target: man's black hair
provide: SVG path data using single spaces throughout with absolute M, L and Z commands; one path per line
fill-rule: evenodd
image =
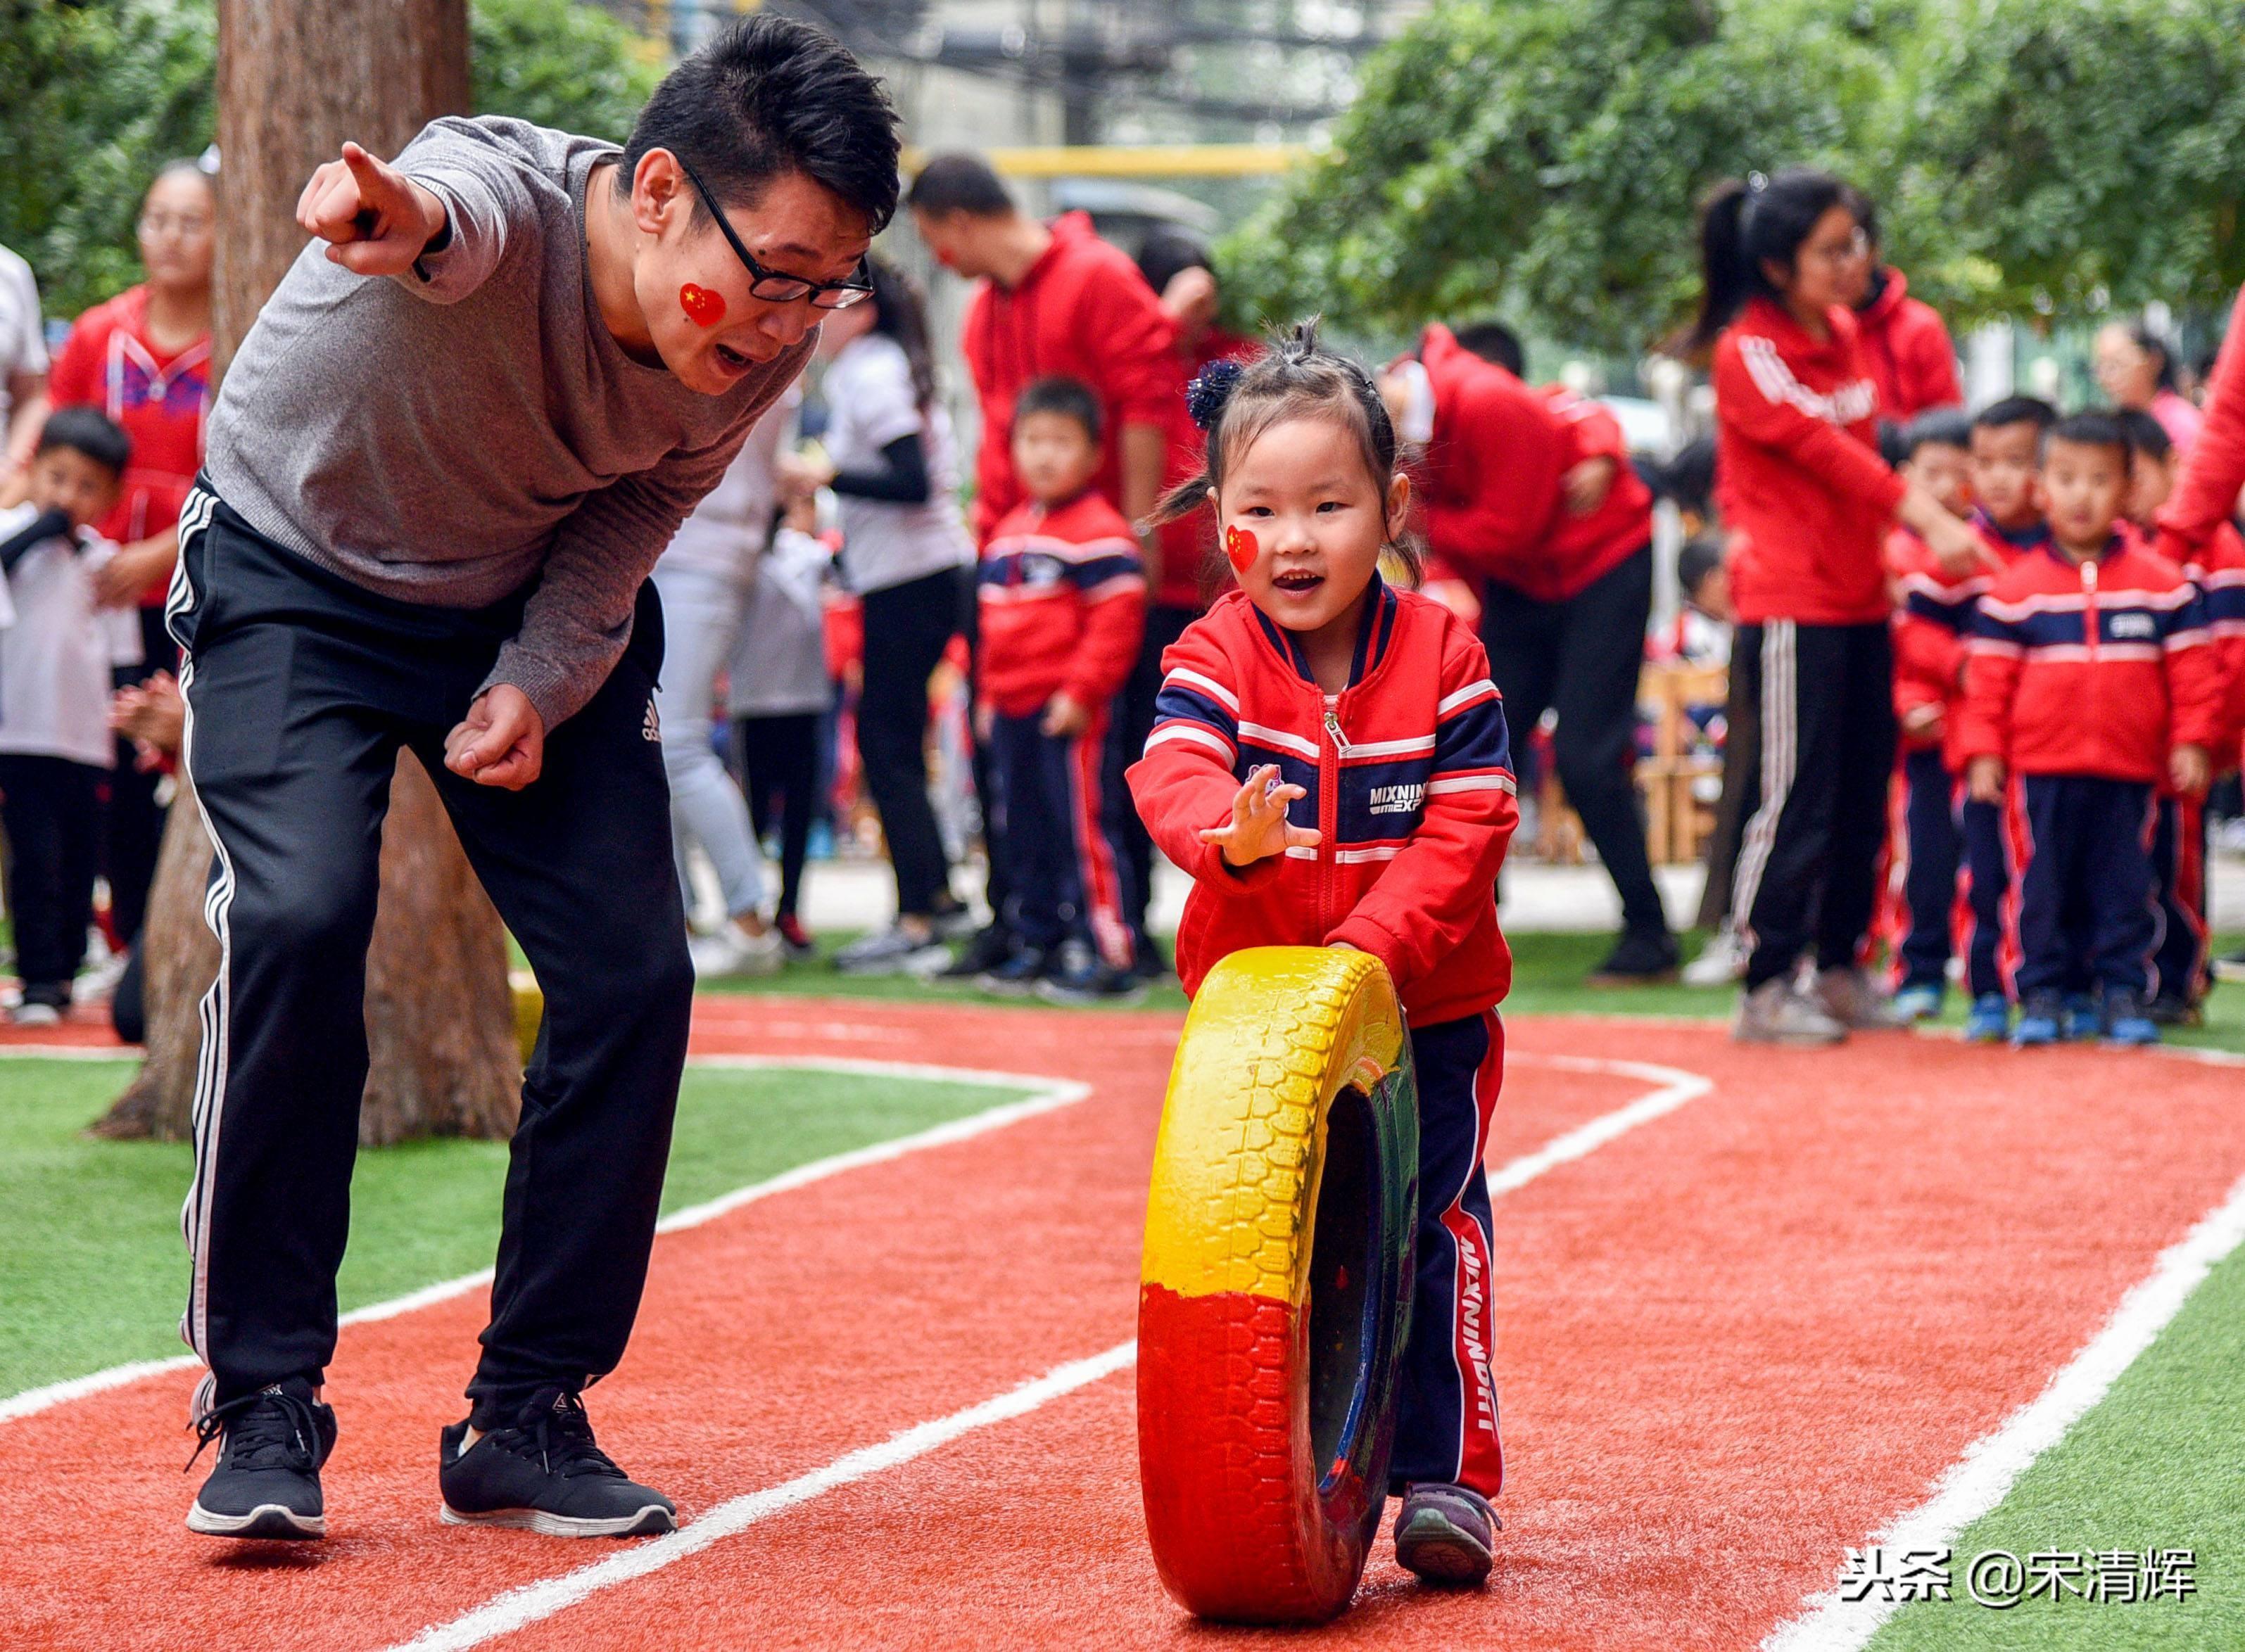
M 1903 427 L 1902 443 L 1903 458 L 1913 457 L 1921 448 L 1930 445 L 1946 446 L 1969 450 L 1972 420 L 1959 408 L 1942 408 L 1923 412 Z
M 948 152 L 930 158 L 914 179 L 905 196 L 908 207 L 938 217 L 961 211 L 978 217 L 1003 217 L 1016 212 L 1018 205 L 984 157 L 970 152 Z
M 1526 361 L 1523 347 L 1517 335 L 1503 323 L 1490 318 L 1458 327 L 1454 335 L 1459 345 L 1477 357 L 1503 368 L 1517 377 L 1525 376 Z
M 2042 432 L 2041 454 L 2046 459 L 2051 444 L 2057 442 L 2115 449 L 2121 456 L 2124 471 L 2132 467 L 2133 453 L 2124 422 L 2115 411 L 2099 409 L 2082 411 L 2058 419 Z
M 2057 410 L 2048 402 L 2032 396 L 2018 395 L 2004 397 L 1983 409 L 1971 421 L 1973 430 L 1995 430 L 2021 423 L 2032 423 L 2038 432 L 2046 432 L 2058 419 Z
M 638 115 L 616 178 L 619 191 L 628 192 L 639 162 L 657 147 L 685 159 L 727 206 L 751 206 L 772 180 L 795 172 L 824 187 L 864 215 L 876 234 L 893 217 L 899 192 L 899 120 L 881 83 L 830 35 L 806 23 L 769 10 L 727 24 L 666 76 Z M 695 194 L 694 222 L 707 222 L 706 207 Z
M 1189 232 L 1167 225 L 1151 229 L 1141 243 L 1136 263 L 1149 286 L 1157 296 L 1164 293 L 1170 281 L 1185 270 L 1197 268 L 1213 271 L 1212 254 L 1205 241 Z
M 2173 451 L 2172 437 L 2154 416 L 2142 410 L 2126 409 L 2118 410 L 2115 416 L 2128 444 L 2134 452 L 2161 464 L 2167 462 Z
M 1051 376 L 1034 380 L 1021 391 L 1014 404 L 1013 419 L 1015 424 L 1033 414 L 1055 414 L 1075 420 L 1084 429 L 1090 442 L 1096 446 L 1102 437 L 1102 415 L 1097 393 L 1082 381 L 1067 376 Z
M 92 406 L 77 405 L 63 408 L 48 416 L 36 444 L 35 453 L 43 454 L 55 449 L 64 449 L 79 453 L 121 477 L 131 458 L 132 440 L 119 426 Z

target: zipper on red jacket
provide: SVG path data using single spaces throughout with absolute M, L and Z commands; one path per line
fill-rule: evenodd
M 2098 559 L 2094 556 L 2080 564 L 2080 579 L 2084 599 L 2084 620 L 2085 639 L 2089 667 L 2086 693 L 2092 708 L 2088 714 L 2088 726 L 2093 728 L 2099 725 L 2094 706 L 2101 697 L 2098 663 L 2100 625 L 2099 596 L 2099 566 Z
M 1350 748 L 1338 718 L 1339 694 L 1324 695 L 1323 728 L 1327 739 L 1319 755 L 1320 792 L 1319 800 L 1320 833 L 1318 907 L 1319 934 L 1329 934 L 1337 921 L 1333 912 L 1333 885 L 1337 878 L 1338 833 L 1338 796 L 1340 761 Z

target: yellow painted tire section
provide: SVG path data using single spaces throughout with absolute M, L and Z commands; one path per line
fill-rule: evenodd
M 1201 986 L 1179 1045 L 1156 1151 L 1142 1269 L 1138 1389 L 1142 1485 L 1156 1566 L 1172 1596 L 1199 1615 L 1238 1622 L 1315 1622 L 1343 1610 L 1353 1595 L 1385 1500 L 1401 1350 L 1407 1331 L 1415 1205 L 1416 1113 L 1407 1031 L 1386 968 L 1367 954 L 1320 948 L 1261 948 L 1226 958 Z

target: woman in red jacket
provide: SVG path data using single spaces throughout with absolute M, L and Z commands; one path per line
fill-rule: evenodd
M 1746 1041 L 1835 1043 L 1851 1028 L 1894 1025 L 1889 1003 L 1857 963 L 1871 917 L 1896 737 L 1883 535 L 1897 515 L 1945 562 L 1968 567 L 1984 552 L 1969 527 L 1881 460 L 1875 442 L 1876 392 L 1845 296 L 1849 269 L 1867 244 L 1838 180 L 1809 168 L 1719 186 L 1703 212 L 1704 300 L 1686 352 L 1713 351 L 1719 455 L 1738 631 L 1732 660 L 1760 726 L 1757 809 L 1747 824 L 1734 878 L 1733 919 L 1752 946 L 1734 1033 Z M 1817 971 L 1813 992 L 1797 985 L 1798 965 L 1813 948 Z

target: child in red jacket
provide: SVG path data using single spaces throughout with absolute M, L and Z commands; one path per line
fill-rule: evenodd
M 1020 943 L 1012 955 L 980 978 L 985 987 L 1073 1001 L 1122 998 L 1133 991 L 1134 948 L 1122 879 L 1128 875 L 1102 798 L 1102 755 L 1110 703 L 1130 668 L 1141 638 L 1146 590 L 1138 543 L 1125 518 L 1092 486 L 1102 458 L 1100 403 L 1090 388 L 1074 379 L 1048 378 L 1031 383 L 1015 402 L 1010 437 L 1014 471 L 1029 498 L 998 520 L 983 551 L 978 573 L 978 708 L 991 748 L 998 825 L 991 839 L 1007 858 L 1011 910 L 1000 915 Z
M 2019 775 L 2029 840 L 2019 872 L 2018 994 L 2025 1007 L 2012 1039 L 2019 1046 L 2052 1043 L 2060 1036 L 2065 988 L 2085 971 L 2102 987 L 2101 1031 L 2116 1044 L 2156 1043 L 2160 1032 L 2145 1011 L 2157 928 L 2149 851 L 2154 789 L 2164 776 L 2181 794 L 2201 793 L 2222 708 L 2202 600 L 2181 570 L 2115 529 L 2129 495 L 2130 448 L 2120 423 L 2108 413 L 2061 419 L 2045 436 L 2040 482 L 2053 539 L 2045 550 L 2024 555 L 2000 576 L 1981 604 L 1968 664 L 1963 741 L 1973 796 L 2000 803 L 2008 771 Z
M 1902 905 L 1904 920 L 1896 950 L 1901 973 L 1893 1004 L 1898 1015 L 1913 1021 L 1937 1015 L 1945 995 L 1951 927 L 1962 853 L 1957 815 L 1954 703 L 1961 697 L 1964 639 L 1978 598 L 1988 587 L 1985 570 L 1961 576 L 1945 571 L 1920 535 L 1899 524 L 1889 534 L 1886 548 L 1889 572 L 1896 586 L 1894 702 L 1901 741 Z M 1902 432 L 1900 474 L 1926 489 L 1960 520 L 1970 511 L 1970 421 L 1961 410 L 1941 408 L 1911 421 Z
M 2148 1009 L 2153 1019 L 2162 1025 L 2194 1024 L 2209 985 L 2206 869 L 2208 838 L 2203 798 L 2161 787 L 2153 848 L 2153 873 L 2165 924 L 2155 960 L 2157 985 Z M 2216 775 L 2237 766 L 2239 736 L 2245 721 L 2245 547 L 2234 524 L 2220 523 L 2191 552 L 2182 569 L 2205 604 L 2214 660 L 2222 685 L 2223 713 L 2220 734 L 2209 751 L 2209 767 Z M 2179 461 L 2166 428 L 2150 413 L 2132 409 L 2119 415 L 2131 445 L 2133 471 L 2128 517 L 2147 545 L 2156 531 L 2156 517 L 2174 491 Z
M 1364 369 L 1321 349 L 1306 323 L 1251 366 L 1215 365 L 1194 382 L 1194 412 L 1207 432 L 1208 471 L 1164 500 L 1168 516 L 1212 505 L 1239 588 L 1221 599 L 1167 651 L 1156 728 L 1128 780 L 1152 837 L 1195 881 L 1177 942 L 1177 971 L 1190 993 L 1226 953 L 1260 944 L 1326 944 L 1369 951 L 1384 962 L 1401 997 L 1417 1071 L 1421 1133 L 1417 1282 L 1390 1485 L 1404 1500 L 1394 1537 L 1400 1563 L 1426 1578 L 1477 1582 L 1489 1569 L 1502 1461 L 1487 1328 L 1493 1321 L 1491 1212 L 1482 1161 L 1502 1070 L 1502 1032 L 1495 1008 L 1509 986 L 1510 958 L 1497 923 L 1495 881 L 1517 816 L 1502 709 L 1482 648 L 1465 625 L 1432 599 L 1387 586 L 1377 572 L 1383 550 L 1415 561 L 1402 538 L 1410 498 L 1388 412 Z

